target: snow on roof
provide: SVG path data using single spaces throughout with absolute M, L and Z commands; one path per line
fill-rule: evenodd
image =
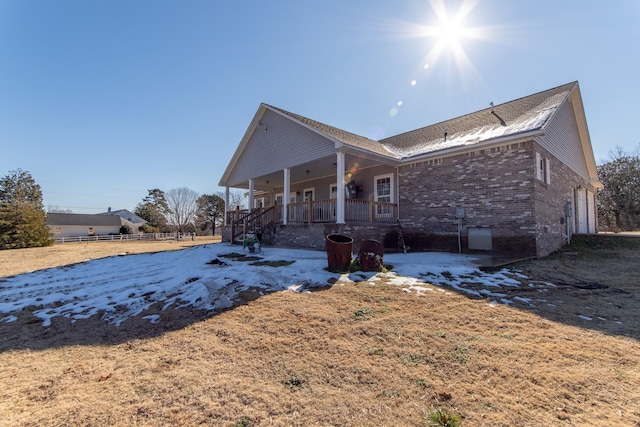
M 543 129 L 546 124 L 557 109 L 569 95 L 577 83 L 573 82 L 559 87 L 488 108 L 466 115 L 382 140 L 381 143 L 401 157 L 408 158 L 418 155 L 430 153 L 445 149 L 470 145 L 500 137 L 515 136 L 527 132 Z
M 417 155 L 426 154 L 450 148 L 467 146 L 500 137 L 516 136 L 523 133 L 542 129 L 560 105 L 577 85 L 577 81 L 455 118 L 381 140 L 377 141 L 348 132 L 282 109 L 265 104 L 268 108 L 290 117 L 344 144 L 395 159 L 407 159 Z

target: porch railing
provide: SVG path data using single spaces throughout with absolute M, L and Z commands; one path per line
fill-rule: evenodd
M 394 223 L 398 217 L 398 208 L 396 203 L 379 202 L 363 200 L 347 199 L 345 203 L 345 223 L 361 223 L 365 222 L 382 223 Z M 336 199 L 328 199 L 297 203 L 291 203 L 287 205 L 287 223 L 332 223 L 336 221 L 337 203 Z M 270 208 L 257 208 L 250 211 L 244 210 L 239 210 L 228 212 L 227 223 L 233 226 L 232 234 L 234 237 L 244 233 L 245 221 L 247 222 L 247 230 L 252 231 L 274 223 L 282 223 L 283 206 L 277 205 Z
M 243 235 L 246 233 L 260 231 L 269 225 L 275 223 L 277 219 L 276 215 L 277 211 L 277 206 L 273 206 L 268 208 L 256 208 L 249 211 L 247 210 L 239 210 L 228 212 L 228 222 L 231 226 L 231 238 L 232 242 L 235 241 L 236 237 Z

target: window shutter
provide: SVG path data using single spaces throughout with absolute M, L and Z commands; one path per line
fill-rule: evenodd
M 550 184 L 550 160 L 547 158 L 544 159 L 545 165 L 545 169 L 544 171 L 546 175 L 545 178 L 545 182 L 548 184 Z
M 542 177 L 540 165 L 541 158 L 540 154 L 536 152 L 536 158 L 535 156 L 536 161 L 535 163 L 536 177 L 538 180 L 542 180 Z

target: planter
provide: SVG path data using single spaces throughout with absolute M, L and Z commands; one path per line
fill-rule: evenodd
M 353 239 L 347 236 L 336 234 L 326 236 L 325 249 L 327 253 L 328 265 L 328 269 L 333 272 L 344 272 L 349 270 L 352 256 Z

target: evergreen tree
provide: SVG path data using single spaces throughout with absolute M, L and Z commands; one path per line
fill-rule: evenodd
M 147 221 L 148 225 L 142 229 L 146 232 L 170 232 L 166 217 L 168 210 L 168 208 L 164 192 L 158 189 L 153 189 L 148 191 L 148 195 L 144 198 L 142 202 L 138 204 L 134 210 L 134 213 Z
M 47 246 L 54 243 L 49 230 L 46 225 L 46 216 L 43 204 L 41 188 L 28 172 L 18 169 L 11 172 L 0 180 L 0 249 L 8 249 Z
M 208 195 L 206 194 L 201 196 L 197 200 L 196 225 L 199 231 L 205 232 L 210 229 L 212 230 L 212 235 L 215 235 L 216 226 L 223 224 L 225 209 L 225 204 L 223 199 L 218 195 Z

